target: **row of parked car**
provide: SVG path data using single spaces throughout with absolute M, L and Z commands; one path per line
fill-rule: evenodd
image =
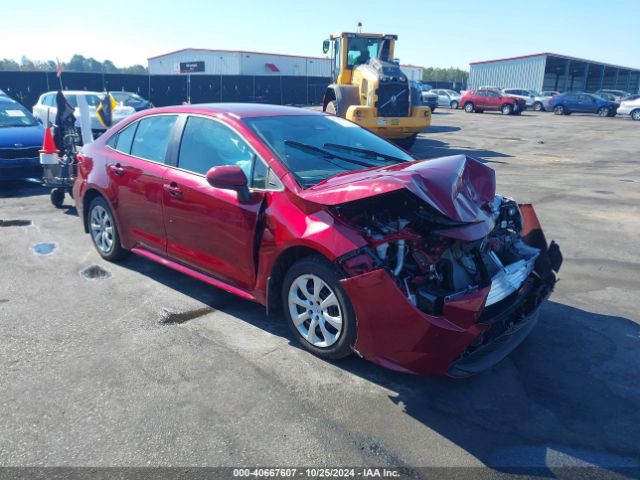
M 43 146 L 44 126 L 54 122 L 57 114 L 56 92 L 49 92 L 41 94 L 31 113 L 20 103 L 12 99 L 0 89 L 0 180 L 4 180 L 41 177 L 42 171 L 39 161 L 39 149 Z M 82 91 L 65 91 L 64 96 L 68 103 L 75 109 L 75 117 L 79 119 L 78 100 L 80 96 L 84 97 L 89 108 L 91 119 L 91 124 L 94 136 L 100 136 L 107 129 L 97 119 L 96 110 L 98 105 L 105 94 L 100 92 Z M 113 111 L 113 123 L 116 123 L 138 111 L 153 107 L 151 103 L 133 92 L 109 92 L 119 104 Z
M 429 84 L 418 84 L 422 102 L 433 110 L 440 107 L 446 107 L 454 109 L 462 108 L 469 113 L 481 113 L 485 111 L 499 111 L 506 115 L 517 115 L 526 109 L 537 111 L 549 111 L 559 115 L 569 115 L 573 113 L 590 113 L 605 117 L 611 117 L 617 114 L 628 115 L 634 120 L 640 120 L 640 94 L 633 95 L 620 90 L 603 89 L 593 93 L 577 91 L 570 91 L 563 93 L 555 91 L 546 91 L 538 92 L 526 89 L 510 88 L 501 88 L 494 86 L 483 86 L 475 90 L 462 91 L 462 95 L 454 90 L 442 89 L 433 89 Z

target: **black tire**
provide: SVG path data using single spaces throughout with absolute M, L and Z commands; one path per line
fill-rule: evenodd
M 563 105 L 556 105 L 553 110 L 553 113 L 556 115 L 566 115 L 567 113 Z
M 478 109 L 477 110 L 476 108 L 475 113 L 479 113 L 480 114 L 484 113 L 484 110 Z
M 451 101 L 450 106 L 451 109 L 457 110 L 459 107 L 459 102 L 454 100 L 455 101 Z
M 602 117 L 606 117 L 610 115 L 610 109 L 606 107 L 600 107 L 597 112 L 598 116 Z
M 325 109 L 325 112 L 329 114 L 336 115 L 338 110 L 337 101 L 333 100 L 329 102 L 328 103 Z
M 635 121 L 640 121 L 640 109 L 635 109 L 637 110 L 633 110 L 630 114 L 631 119 Z
M 474 104 L 471 102 L 467 102 L 464 107 L 464 109 L 466 113 L 470 113 L 474 112 Z
M 539 112 L 543 110 L 543 106 L 541 102 L 535 102 L 533 106 L 533 110 L 537 112 Z
M 62 208 L 63 206 L 65 195 L 64 190 L 60 188 L 53 188 L 50 194 L 50 200 L 53 205 L 57 208 Z
M 352 354 L 357 334 L 357 325 L 354 311 L 350 301 L 338 282 L 343 277 L 337 268 L 325 258 L 319 255 L 314 255 L 300 260 L 293 264 L 287 272 L 283 281 L 281 294 L 283 305 L 284 314 L 291 331 L 307 350 L 322 358 L 329 359 L 339 359 Z M 293 283 L 302 275 L 313 275 L 318 277 L 327 284 L 336 296 L 342 317 L 342 328 L 336 341 L 328 347 L 319 347 L 311 344 L 298 330 L 292 318 L 289 302 L 289 293 Z M 304 307 L 296 306 L 297 312 L 304 314 Z M 305 326 L 308 330 L 310 325 L 305 322 Z M 319 325 L 314 331 L 319 331 Z M 320 331 L 320 335 L 324 336 Z
M 99 196 L 92 200 L 92 201 L 87 212 L 87 219 L 89 226 L 89 232 L 94 246 L 102 258 L 103 258 L 109 261 L 116 261 L 125 258 L 130 252 L 122 247 L 115 218 L 110 207 L 104 198 Z M 98 244 L 93 232 L 92 223 L 92 218 L 94 209 L 100 208 L 104 210 L 110 220 L 110 225 L 112 229 L 111 239 L 112 241 L 110 247 L 106 249 L 101 248 Z
M 408 150 L 412 148 L 417 138 L 417 134 L 413 134 L 412 136 L 406 138 L 400 139 L 396 139 L 392 140 L 393 143 L 406 150 Z
M 512 105 L 507 103 L 507 104 L 502 105 L 501 110 L 502 114 L 505 115 L 510 115 L 513 113 L 513 109 Z

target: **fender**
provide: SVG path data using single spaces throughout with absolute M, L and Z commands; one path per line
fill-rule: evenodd
M 353 105 L 360 105 L 358 87 L 351 85 L 346 85 L 332 84 L 328 86 L 323 99 L 323 111 L 326 112 L 327 106 L 332 100 L 335 100 L 337 104 L 337 110 L 336 115 L 344 118 L 349 107 Z

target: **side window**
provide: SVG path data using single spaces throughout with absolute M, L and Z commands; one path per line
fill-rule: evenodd
M 55 96 L 52 94 L 48 94 L 50 95 L 46 95 L 43 99 L 43 105 L 50 106 L 55 106 Z
M 267 165 L 260 159 L 256 157 L 254 164 L 251 183 L 252 188 L 261 189 L 267 189 L 267 179 L 269 172 Z
M 122 153 L 129 154 L 131 153 L 131 148 L 133 140 L 138 124 L 138 122 L 135 122 L 124 129 L 120 131 L 116 138 L 115 145 L 113 148 Z
M 164 163 L 167 149 L 170 139 L 173 127 L 177 117 L 174 115 L 158 115 L 145 118 L 138 122 L 138 126 L 135 132 L 133 143 L 131 147 L 131 155 L 141 158 L 160 163 Z M 119 139 L 118 146 L 121 143 Z M 123 149 L 125 145 L 123 142 Z
M 203 175 L 211 168 L 215 166 L 234 165 L 240 166 L 246 176 L 250 178 L 254 154 L 245 141 L 231 129 L 218 121 L 201 117 L 192 116 L 188 118 L 183 134 L 178 159 L 178 166 L 183 169 Z

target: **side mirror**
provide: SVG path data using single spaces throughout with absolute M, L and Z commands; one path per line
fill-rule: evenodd
M 327 39 L 323 41 L 323 45 L 322 49 L 324 54 L 326 54 L 329 52 L 330 48 L 330 41 L 331 40 Z
M 249 197 L 250 193 L 248 189 L 248 180 L 245 174 L 239 166 L 233 165 L 229 165 L 227 166 L 219 166 L 211 168 L 206 175 L 207 180 L 210 185 L 216 188 L 232 190 L 238 192 L 238 199 L 245 202 Z

